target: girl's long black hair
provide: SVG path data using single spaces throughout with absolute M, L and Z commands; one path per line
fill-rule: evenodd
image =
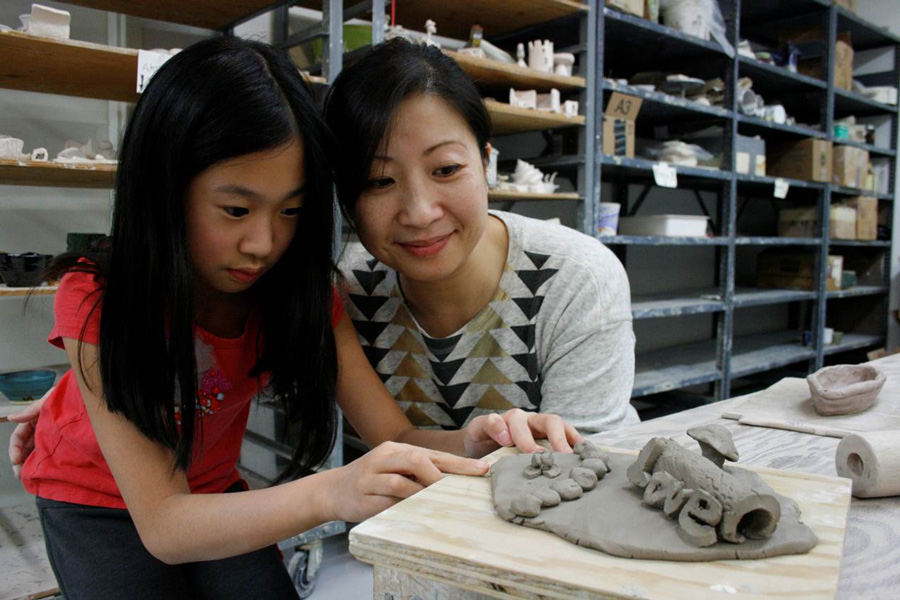
M 357 62 L 341 71 L 328 92 L 325 104 L 325 118 L 340 147 L 341 158 L 335 165 L 338 198 L 346 215 L 354 218 L 356 204 L 368 181 L 373 158 L 384 140 L 389 139 L 391 124 L 401 103 L 410 96 L 416 93 L 439 97 L 445 101 L 464 119 L 475 138 L 484 159 L 492 127 L 490 116 L 474 83 L 453 59 L 436 48 L 396 38 L 374 47 Z
M 57 257 L 50 276 L 72 271 L 90 272 L 104 283 L 95 308 L 100 305 L 100 368 L 104 397 L 109 410 L 125 415 L 147 437 L 174 451 L 177 468 L 186 469 L 194 458 L 194 436 L 203 435 L 195 409 L 198 381 L 194 344 L 194 277 L 186 231 L 185 198 L 189 182 L 208 167 L 235 157 L 277 148 L 298 134 L 304 145 L 306 188 L 297 231 L 284 256 L 251 289 L 261 320 L 257 364 L 247 366 L 250 377 L 269 373 L 269 382 L 293 427 L 294 457 L 282 478 L 311 469 L 326 458 L 335 442 L 337 355 L 331 326 L 334 228 L 333 176 L 331 168 L 333 144 L 309 86 L 284 54 L 264 44 L 232 37 L 219 37 L 196 43 L 170 59 L 154 76 L 136 106 L 121 145 L 111 236 L 90 251 Z M 181 432 L 176 425 L 176 408 L 180 408 Z

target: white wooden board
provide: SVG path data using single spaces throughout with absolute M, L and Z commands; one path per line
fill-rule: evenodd
M 900 429 L 900 361 L 894 356 L 867 363 L 886 372 L 887 379 L 875 405 L 867 411 L 854 415 L 828 417 L 819 415 L 814 409 L 806 380 L 798 378 L 785 378 L 767 389 L 748 396 L 722 413 L 723 418 L 736 419 L 741 424 L 790 430 L 824 436 L 841 437 L 854 433 L 873 431 Z

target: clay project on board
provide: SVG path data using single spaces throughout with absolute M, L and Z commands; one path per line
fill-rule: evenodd
M 723 463 L 738 458 L 728 429 L 715 425 L 689 429 L 688 434 L 700 443 L 702 454 L 687 449 L 669 438 L 652 438 L 638 456 L 603 452 L 588 441 L 576 445 L 574 454 L 550 452 L 510 456 L 500 459 L 492 468 L 492 490 L 495 510 L 502 518 L 524 526 L 547 530 L 573 543 L 621 557 L 679 561 L 706 561 L 724 559 L 753 559 L 808 552 L 818 541 L 812 530 L 801 522 L 799 509 L 795 501 L 777 494 L 755 473 Z
M 862 412 L 872 407 L 886 380 L 886 376 L 876 368 L 869 365 L 839 365 L 823 368 L 807 377 L 814 408 L 820 415 L 827 416 L 855 414 Z

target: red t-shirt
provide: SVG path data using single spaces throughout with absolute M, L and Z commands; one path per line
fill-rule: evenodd
M 247 321 L 244 333 L 238 338 L 228 339 L 215 336 L 197 327 L 195 345 L 198 368 L 198 394 L 195 417 L 202 428 L 202 445 L 196 444 L 193 459 L 187 473 L 189 486 L 194 493 L 221 493 L 240 479 L 236 467 L 252 399 L 259 391 L 261 381 L 247 375 L 256 361 L 256 342 L 259 319 L 254 313 Z M 62 377 L 42 408 L 35 435 L 35 448 L 22 467 L 22 481 L 28 493 L 48 499 L 100 507 L 127 508 L 96 440 L 75 375 L 70 369 Z M 69 273 L 62 279 L 55 300 L 55 324 L 47 341 L 63 349 L 63 338 L 80 339 L 87 343 L 99 345 L 100 307 L 90 313 L 101 287 L 90 274 Z M 336 325 L 344 312 L 339 295 L 333 293 L 332 326 Z

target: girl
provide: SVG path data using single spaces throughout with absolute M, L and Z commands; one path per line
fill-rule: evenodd
M 330 520 L 361 521 L 441 478 L 441 471 L 482 476 L 488 464 L 473 459 L 503 444 L 535 449 L 532 433 L 519 414 L 474 423 L 463 432 L 418 432 L 398 409 L 366 361 L 353 329 L 331 287 L 334 224 L 329 140 L 310 91 L 288 59 L 266 45 L 225 37 L 201 42 L 175 56 L 159 70 L 138 103 L 123 139 L 111 238 L 103 248 L 63 258 L 55 270 L 64 274 L 57 296 L 51 342 L 65 349 L 72 367 L 45 401 L 22 476 L 26 489 L 36 495 L 49 558 L 65 598 L 295 597 L 295 591 L 272 543 Z M 268 385 L 281 400 L 299 440 L 289 474 L 306 473 L 323 461 L 335 441 L 336 402 L 365 441 L 376 448 L 354 463 L 262 490 L 247 491 L 235 468 L 252 397 Z M 541 430 L 560 451 L 581 438 L 555 417 Z M 18 452 L 26 442 L 14 435 Z
M 637 414 L 629 402 L 634 372 L 634 350 L 628 282 L 623 268 L 611 252 L 594 239 L 567 228 L 489 209 L 485 172 L 491 121 L 474 85 L 453 60 L 436 49 L 396 39 L 382 45 L 339 75 L 326 101 L 326 119 L 341 145 L 342 160 L 337 163 L 338 198 L 355 226 L 364 249 L 348 250 L 339 265 L 346 278 L 346 305 L 368 357 L 414 425 L 459 428 L 481 415 L 514 407 L 560 415 L 586 434 L 638 422 Z

